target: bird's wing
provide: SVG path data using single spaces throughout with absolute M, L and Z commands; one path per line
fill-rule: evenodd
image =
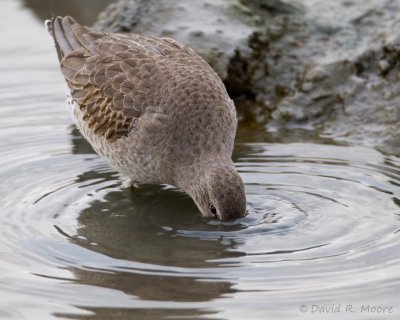
M 171 40 L 135 35 L 111 34 L 96 32 L 75 22 L 71 17 L 57 17 L 48 23 L 49 30 L 54 38 L 63 74 L 71 91 L 71 96 L 78 104 L 86 124 L 96 135 L 102 135 L 111 141 L 125 136 L 139 123 L 147 130 L 157 130 L 158 126 L 166 121 L 166 116 L 159 111 L 162 95 L 160 91 L 160 83 L 168 81 L 167 74 L 155 61 L 161 61 L 160 56 L 166 57 L 178 50 L 183 55 L 196 54 Z

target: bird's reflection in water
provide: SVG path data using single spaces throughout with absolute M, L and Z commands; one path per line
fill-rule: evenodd
M 69 238 L 74 243 L 108 257 L 101 268 L 70 267 L 78 283 L 117 290 L 141 300 L 149 302 L 166 301 L 185 304 L 184 310 L 175 308 L 148 310 L 120 310 L 127 319 L 140 314 L 142 319 L 161 319 L 167 316 L 200 317 L 209 311 L 195 309 L 185 303 L 208 302 L 236 292 L 231 281 L 217 277 L 215 271 L 223 267 L 220 259 L 238 257 L 244 254 L 237 250 L 236 241 L 224 239 L 222 232 L 234 230 L 238 226 L 220 225 L 211 223 L 200 217 L 196 207 L 188 196 L 172 187 L 145 185 L 133 190 L 122 188 L 117 175 L 111 170 L 92 170 L 78 176 L 76 183 L 84 187 L 94 182 L 92 194 L 93 198 L 79 214 L 76 236 Z M 106 319 L 110 310 L 87 308 Z M 83 151 L 79 134 L 74 136 L 75 151 Z
M 166 187 L 148 185 L 137 188 L 132 191 L 111 185 L 111 189 L 117 190 L 106 193 L 103 199 L 96 199 L 91 202 L 88 207 L 82 210 L 78 219 L 79 225 L 77 232 L 81 238 L 97 245 L 90 248 L 114 258 L 163 266 L 171 266 L 187 268 L 205 268 L 218 267 L 218 263 L 213 261 L 220 258 L 226 258 L 241 255 L 234 250 L 237 244 L 233 241 L 228 241 L 219 235 L 219 228 L 231 230 L 238 226 L 222 226 L 208 224 L 206 219 L 201 218 L 192 200 L 186 195 L 174 189 L 166 189 Z M 99 181 L 103 179 L 109 179 L 103 173 L 87 172 L 83 177 Z M 214 236 L 210 237 L 211 232 Z M 108 192 L 104 190 L 100 192 Z
M 204 239 L 179 235 L 179 228 L 194 230 L 205 222 L 198 215 L 195 206 L 190 198 L 176 191 L 153 186 L 144 186 L 132 192 L 124 190 L 110 192 L 101 200 L 95 200 L 80 214 L 77 235 L 71 240 L 75 243 L 112 258 L 115 263 L 110 267 L 111 271 L 80 268 L 71 268 L 78 283 L 118 290 L 145 301 L 204 302 L 210 301 L 235 292 L 233 284 L 225 279 L 216 279 L 206 271 L 219 267 L 217 259 L 242 255 L 232 250 L 236 245 L 232 242 L 226 243 L 220 239 Z M 86 178 L 97 174 L 93 172 L 84 174 Z M 145 266 L 150 266 L 156 270 L 149 272 Z M 202 275 L 195 275 L 198 270 L 203 271 Z M 154 313 L 149 318 L 154 319 Z M 97 179 L 106 178 L 97 176 Z

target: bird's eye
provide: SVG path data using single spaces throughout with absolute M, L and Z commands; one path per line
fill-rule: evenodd
M 215 217 L 213 218 L 217 218 L 217 210 L 214 205 L 210 205 L 210 208 L 211 214 Z

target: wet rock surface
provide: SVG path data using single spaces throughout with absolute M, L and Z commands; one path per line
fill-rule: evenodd
M 320 136 L 377 147 L 385 152 L 400 154 L 400 64 L 400 0 L 373 0 L 369 1 L 341 0 L 333 2 L 312 0 L 287 1 L 283 0 L 226 0 L 189 2 L 182 0 L 173 1 L 161 0 L 121 0 L 108 8 L 100 17 L 95 27 L 102 30 L 117 32 L 131 32 L 173 38 L 193 48 L 208 61 L 223 79 L 231 96 L 237 101 L 240 118 L 243 123 L 257 122 L 270 131 L 292 128 L 314 129 Z

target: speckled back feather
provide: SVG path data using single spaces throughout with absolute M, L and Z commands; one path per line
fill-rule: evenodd
M 127 135 L 134 127 L 137 121 L 148 111 L 154 112 L 163 103 L 162 99 L 168 99 L 168 91 L 173 90 L 179 80 L 174 79 L 173 74 L 190 72 L 186 66 L 196 64 L 208 72 L 204 76 L 209 79 L 210 67 L 192 50 L 183 46 L 171 39 L 150 37 L 131 34 L 111 34 L 96 32 L 79 24 L 71 17 L 58 17 L 52 20 L 50 27 L 56 46 L 63 74 L 71 91 L 71 96 L 77 103 L 83 115 L 83 119 L 94 134 L 103 136 L 110 140 L 114 140 Z M 147 121 L 145 125 L 150 129 L 158 124 Z M 216 74 L 215 85 L 220 87 Z

